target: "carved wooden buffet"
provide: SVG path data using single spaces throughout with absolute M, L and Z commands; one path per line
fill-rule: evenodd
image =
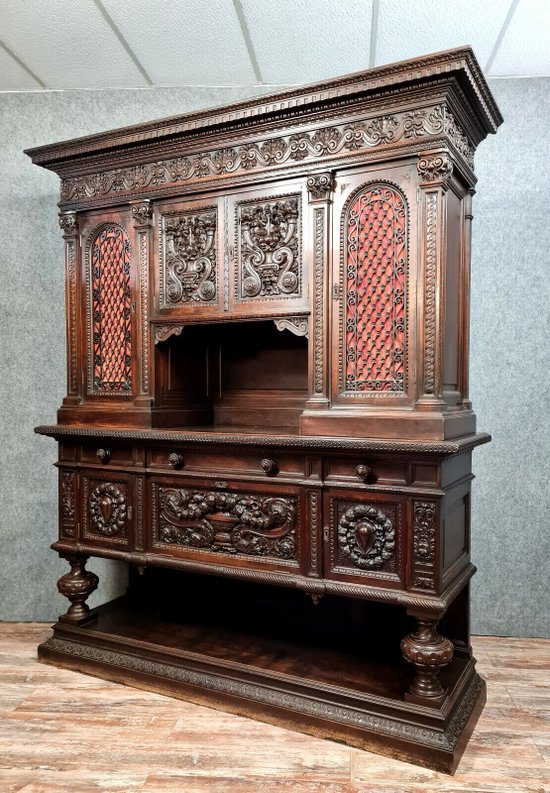
M 465 48 L 379 68 L 284 93 L 33 149 L 28 156 L 61 177 L 60 223 L 65 241 L 68 391 L 55 425 L 36 428 L 59 441 L 59 538 L 52 546 L 71 566 L 57 586 L 71 604 L 39 651 L 42 660 L 371 748 L 446 771 L 454 770 L 483 705 L 486 687 L 477 674 L 469 640 L 471 452 L 490 437 L 477 432 L 468 392 L 469 261 L 474 149 L 502 120 L 471 50 Z M 89 556 L 128 561 L 131 578 L 126 596 L 90 612 L 85 601 L 99 581 L 85 566 Z

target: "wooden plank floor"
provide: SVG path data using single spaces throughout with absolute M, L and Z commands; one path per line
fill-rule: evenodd
M 473 643 L 479 670 L 488 682 L 488 703 L 456 774 L 452 777 L 330 742 L 45 665 L 36 663 L 36 646 L 50 634 L 47 624 L 0 624 L 0 793 L 89 793 L 100 791 L 127 793 L 171 791 L 186 793 L 463 793 L 471 791 L 490 793 L 550 793 L 550 640 L 477 637 Z

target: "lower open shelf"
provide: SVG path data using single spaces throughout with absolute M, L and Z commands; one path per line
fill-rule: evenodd
M 193 578 L 177 599 L 166 600 L 167 591 L 147 598 L 148 588 L 131 588 L 128 596 L 97 608 L 94 618 L 78 626 L 58 621 L 52 637 L 39 647 L 39 660 L 93 675 L 344 742 L 450 773 L 454 771 L 485 701 L 485 685 L 476 672 L 468 653 L 457 653 L 450 666 L 440 673 L 447 695 L 436 705 L 420 705 L 405 698 L 411 671 L 400 656 L 399 641 L 392 636 L 403 631 L 401 610 L 337 598 L 326 598 L 315 606 L 301 593 L 266 587 L 235 587 L 233 582 L 197 584 Z M 201 598 L 201 585 L 210 595 Z

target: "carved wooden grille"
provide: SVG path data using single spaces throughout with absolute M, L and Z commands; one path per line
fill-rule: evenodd
M 116 393 L 131 391 L 131 299 L 130 276 L 130 247 L 128 237 L 124 229 L 117 224 L 109 224 L 101 229 L 94 239 L 91 251 L 92 376 L 92 385 L 93 391 Z
M 371 184 L 357 196 L 347 211 L 344 226 L 346 245 L 345 251 L 343 281 L 345 292 L 345 326 L 341 343 L 345 344 L 345 383 L 341 383 L 341 389 L 347 392 L 404 392 L 405 386 L 406 308 L 407 248 L 407 210 L 404 198 L 396 188 L 386 184 Z

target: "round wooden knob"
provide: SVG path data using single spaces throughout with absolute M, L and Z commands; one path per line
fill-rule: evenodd
M 184 463 L 184 459 L 182 454 L 173 452 L 168 455 L 168 461 L 169 465 L 176 469 L 183 467 Z
M 277 463 L 273 459 L 265 458 L 261 460 L 260 465 L 263 471 L 268 475 L 276 475 L 279 470 Z
M 358 478 L 365 482 L 368 479 L 372 472 L 372 470 L 369 465 L 364 464 L 360 464 L 356 466 L 355 472 Z
M 111 455 L 110 449 L 99 448 L 96 452 L 96 456 L 101 463 L 105 464 L 109 462 Z

